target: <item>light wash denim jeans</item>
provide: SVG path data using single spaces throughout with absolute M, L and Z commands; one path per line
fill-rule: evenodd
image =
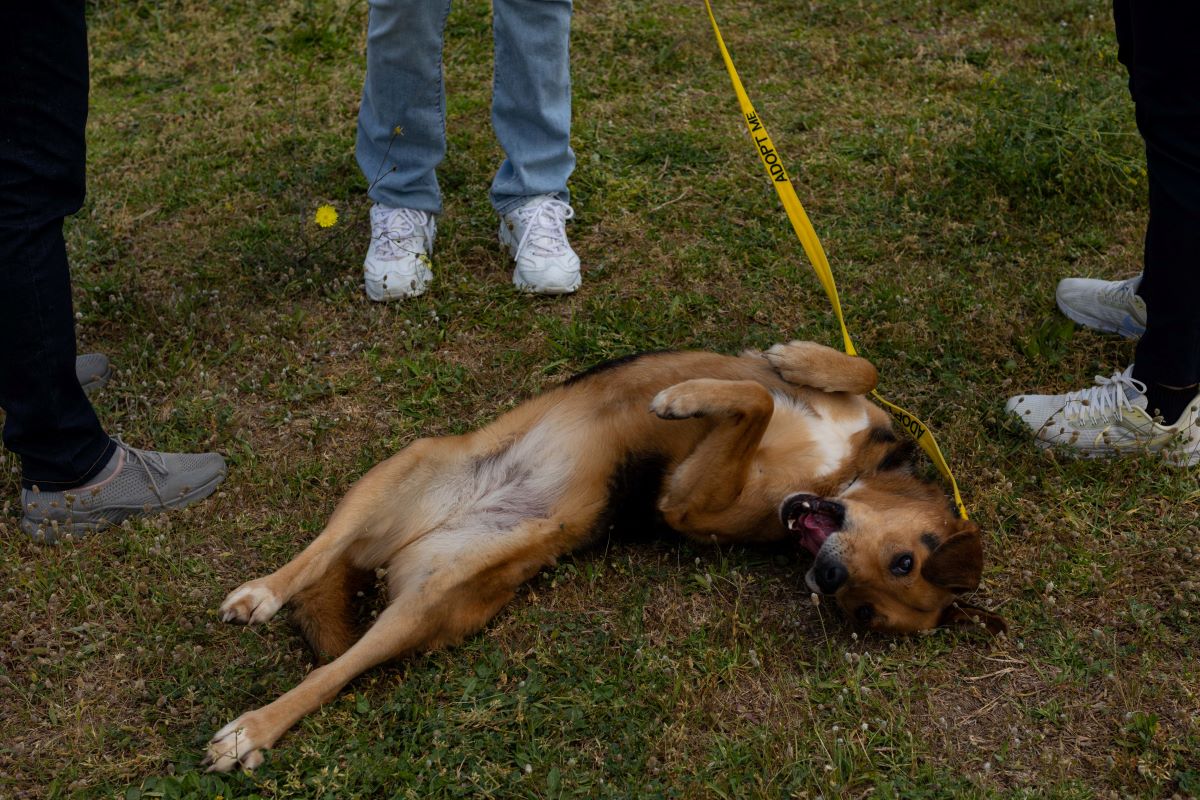
M 434 170 L 446 154 L 446 108 L 442 64 L 443 35 L 451 0 L 370 0 L 367 45 L 367 69 L 359 120 L 356 155 L 375 203 L 441 213 L 441 198 Z M 573 0 L 493 0 L 494 60 L 492 124 L 506 157 L 492 183 L 489 200 L 497 211 L 504 214 L 531 196 L 549 194 L 568 201 L 566 182 L 576 163 L 570 144 L 571 91 L 569 73 L 569 31 Z M 398 126 L 404 135 L 393 134 Z

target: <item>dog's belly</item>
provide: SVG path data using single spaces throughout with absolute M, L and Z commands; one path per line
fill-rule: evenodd
M 543 421 L 516 439 L 487 454 L 465 462 L 461 473 L 441 487 L 434 490 L 430 499 L 450 512 L 440 527 L 465 534 L 494 535 L 518 528 L 525 520 L 549 518 L 567 489 L 573 474 L 575 457 L 570 438 L 552 421 Z

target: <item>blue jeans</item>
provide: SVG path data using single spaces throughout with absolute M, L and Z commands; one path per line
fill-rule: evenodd
M 356 157 L 369 184 L 368 195 L 378 204 L 441 213 L 441 201 L 435 170 L 446 153 L 446 107 L 442 66 L 443 35 L 451 0 L 369 0 L 367 69 L 359 120 Z M 569 67 L 569 35 L 572 0 L 493 0 L 495 59 L 492 114 L 493 127 L 506 156 L 491 186 L 490 201 L 497 212 L 506 213 L 531 196 L 549 194 L 568 201 L 567 182 L 576 160 L 569 143 L 571 107 Z

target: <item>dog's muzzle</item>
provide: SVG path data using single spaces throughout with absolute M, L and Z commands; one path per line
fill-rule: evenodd
M 781 521 L 788 530 L 796 535 L 799 544 L 816 556 L 827 538 L 832 534 L 842 529 L 845 521 L 846 508 L 839 502 L 822 498 L 813 494 L 799 493 L 785 499 L 780 508 Z

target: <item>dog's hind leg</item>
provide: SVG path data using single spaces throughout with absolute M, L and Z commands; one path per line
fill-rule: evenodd
M 296 593 L 292 600 L 292 619 L 306 640 L 319 663 L 325 663 L 342 655 L 357 639 L 361 632 L 357 617 L 359 596 L 371 587 L 375 574 L 374 570 L 356 567 L 349 554 L 343 556 L 329 568 L 324 576 L 310 586 Z
M 832 348 L 812 342 L 795 341 L 785 344 L 776 344 L 762 354 L 784 380 L 794 385 L 811 387 L 828 392 L 845 392 L 861 395 L 869 393 L 877 385 L 878 373 L 874 366 L 865 358 L 848 355 Z
M 431 528 L 437 521 L 422 520 L 414 513 L 429 481 L 438 479 L 438 468 L 455 458 L 461 447 L 451 438 L 418 440 L 396 455 L 377 465 L 352 486 L 335 510 L 324 530 L 309 546 L 284 566 L 269 575 L 245 583 L 230 593 L 219 608 L 221 621 L 254 624 L 265 622 L 298 593 L 321 581 L 332 568 L 349 555 L 355 568 L 372 569 L 383 564 L 410 533 L 407 528 Z
M 403 604 L 393 604 L 384 610 L 363 636 L 338 658 L 309 672 L 301 683 L 268 705 L 243 714 L 220 730 L 211 738 L 203 764 L 211 771 L 227 771 L 239 765 L 251 770 L 263 762 L 262 750 L 270 748 L 279 737 L 302 717 L 334 697 L 348 682 L 366 670 L 387 660 L 419 648 L 429 636 L 430 621 L 424 617 L 430 609 L 413 608 Z
M 211 771 L 227 771 L 239 765 L 251 770 L 263 762 L 262 750 L 270 748 L 281 735 L 304 716 L 334 697 L 347 683 L 371 667 L 405 654 L 455 643 L 484 625 L 513 595 L 516 587 L 552 559 L 558 545 L 544 534 L 560 526 L 544 524 L 504 534 L 494 547 L 481 546 L 474 540 L 453 541 L 453 533 L 436 536 L 437 541 L 419 543 L 414 550 L 401 554 L 389 571 L 389 580 L 397 590 L 390 603 L 361 638 L 335 660 L 310 672 L 301 683 L 268 705 L 243 714 L 216 733 L 210 742 L 204 762 Z

